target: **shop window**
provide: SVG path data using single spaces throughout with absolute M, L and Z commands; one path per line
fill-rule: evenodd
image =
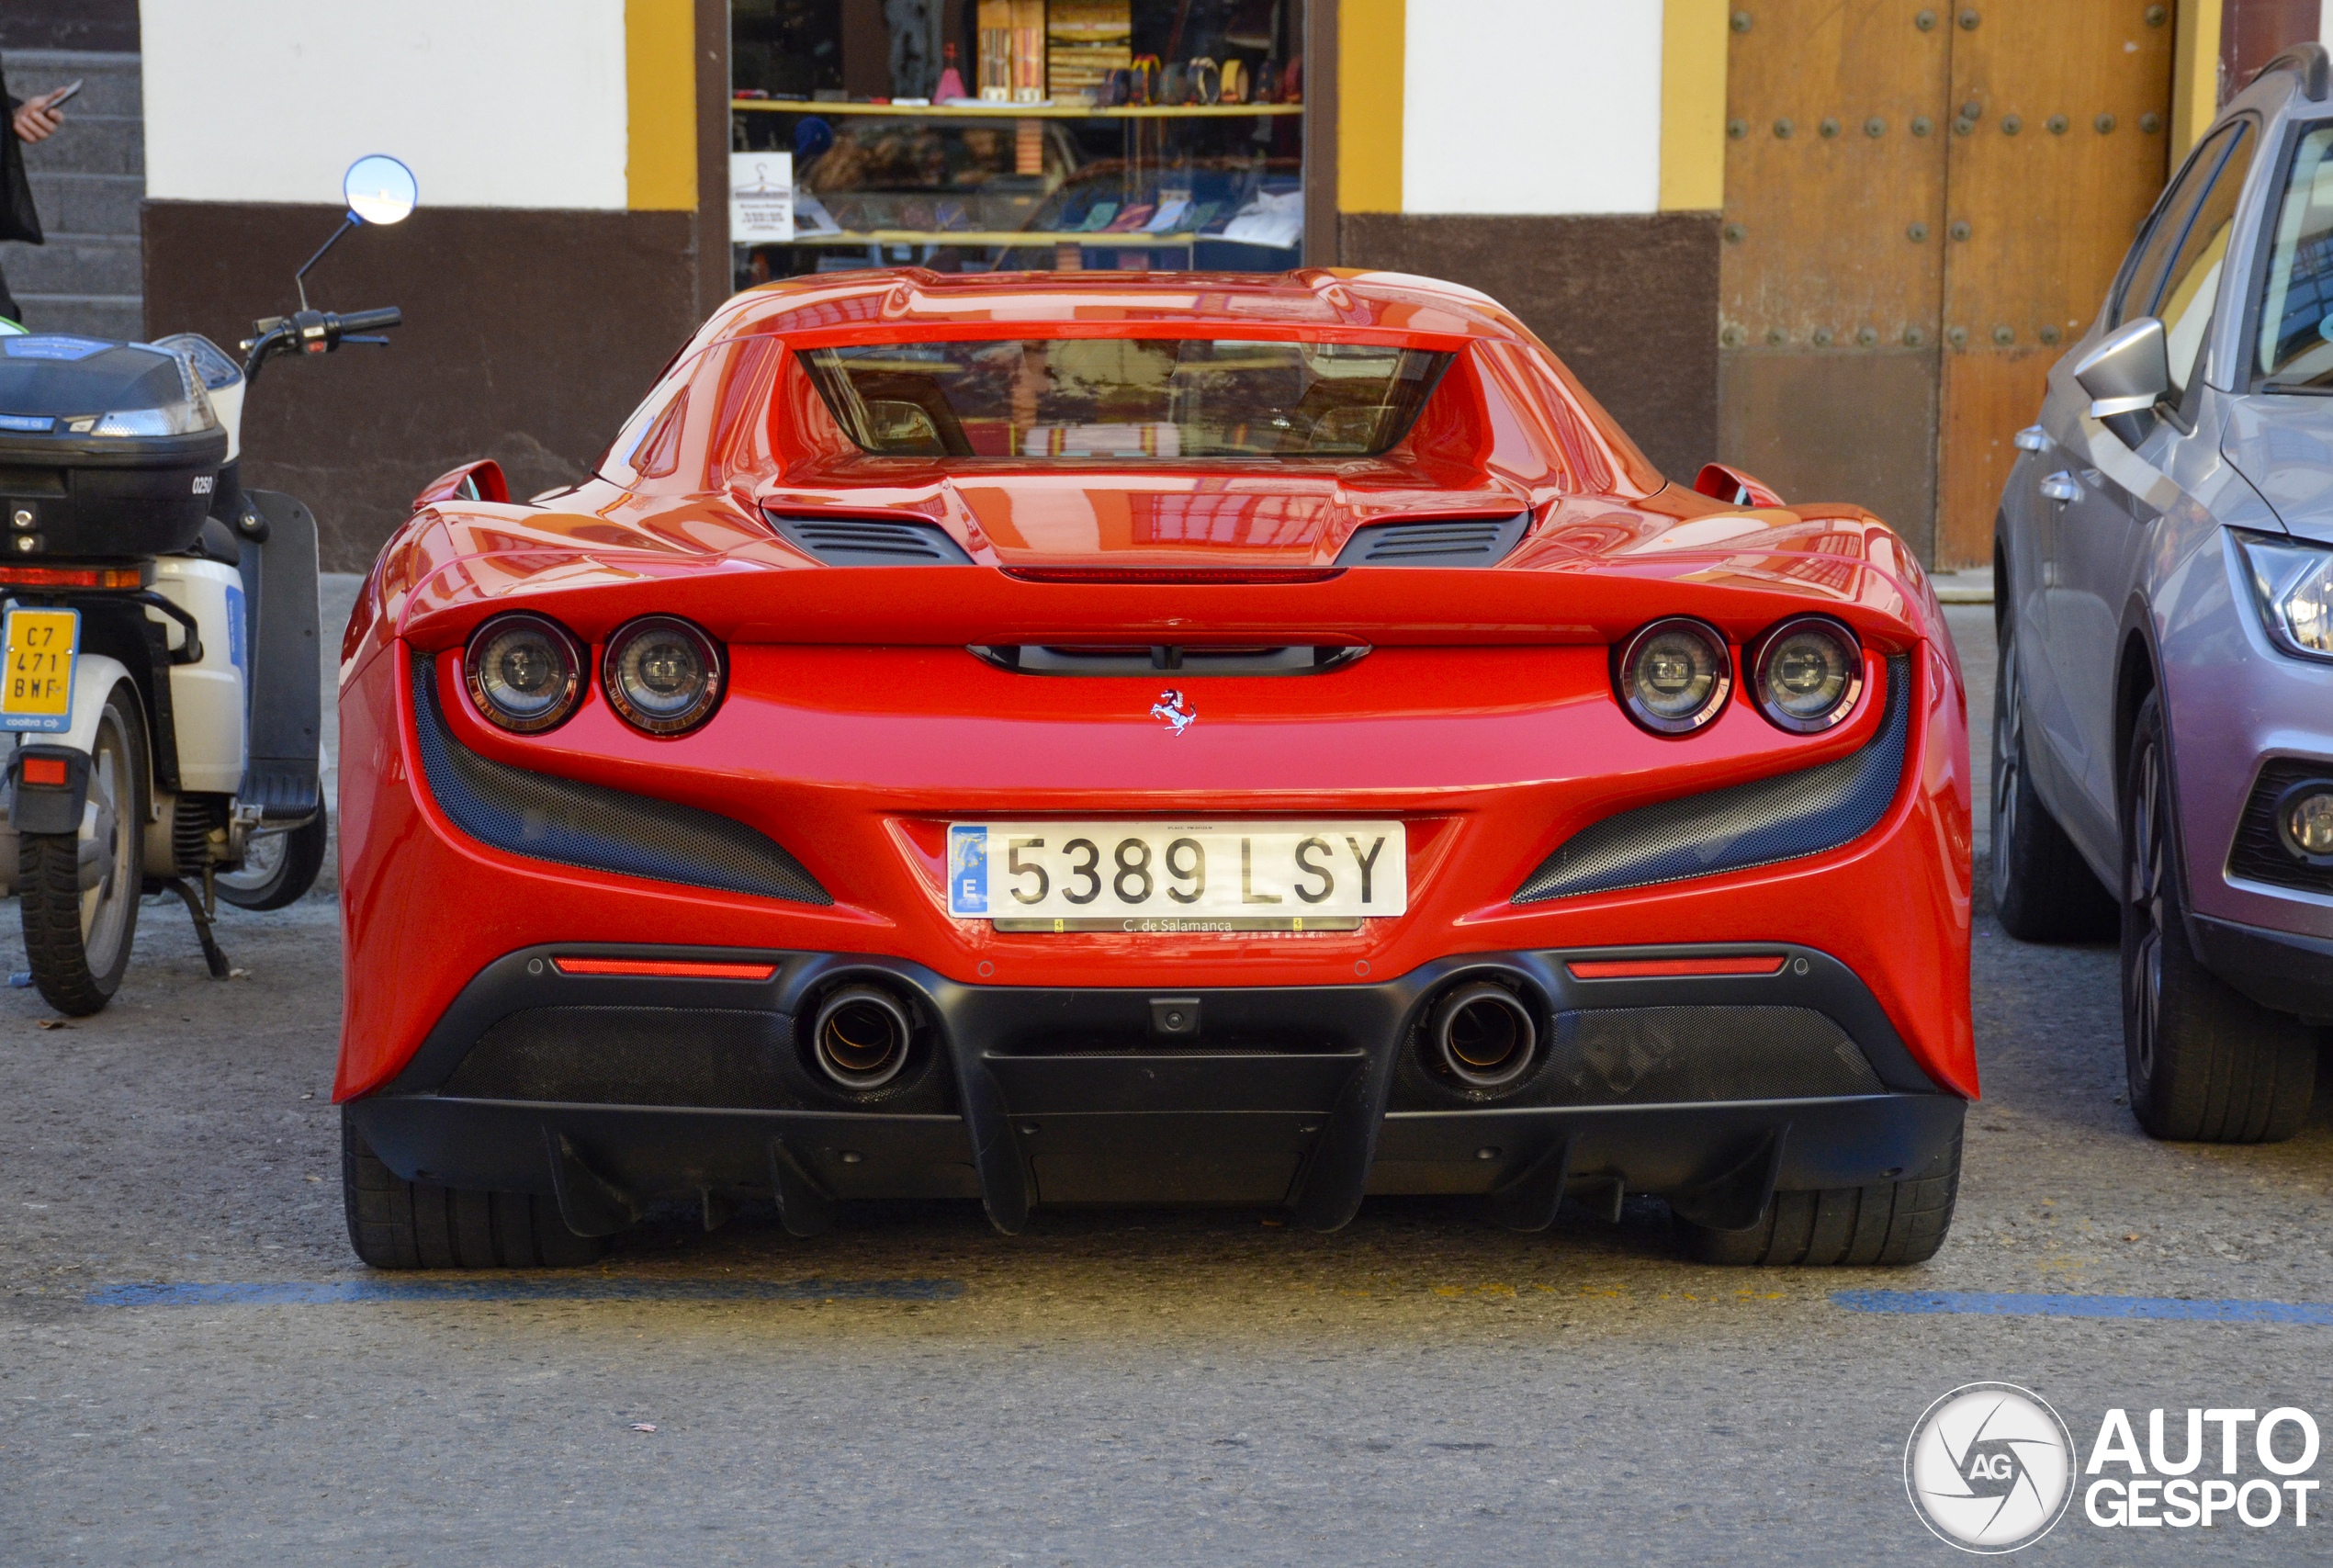
M 1000 270 L 1282 270 L 1299 265 L 1302 222 L 1304 0 L 732 0 L 732 221 L 736 284 L 874 266 L 919 265 L 947 273 Z

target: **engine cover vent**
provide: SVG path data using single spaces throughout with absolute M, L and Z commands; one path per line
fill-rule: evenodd
M 939 525 L 930 522 L 839 516 L 803 516 L 767 513 L 768 520 L 788 542 L 826 564 L 837 566 L 973 565 L 970 556 Z
M 1372 524 L 1356 530 L 1336 558 L 1339 566 L 1481 567 L 1495 564 L 1516 547 L 1531 517 L 1527 511 L 1509 517 L 1462 518 Z
M 1347 665 L 1370 651 L 1364 646 L 1303 644 L 1246 647 L 1167 646 L 1065 646 L 1029 645 L 974 645 L 968 650 L 989 664 L 1025 674 L 1065 676 L 1133 676 L 1166 671 L 1186 676 L 1266 676 L 1318 674 Z

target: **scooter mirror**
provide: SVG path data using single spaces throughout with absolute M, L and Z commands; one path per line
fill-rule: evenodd
M 397 159 L 379 153 L 360 158 L 350 167 L 344 180 L 344 195 L 351 214 L 366 224 L 385 225 L 398 223 L 410 215 L 417 204 L 417 184 L 411 172 Z

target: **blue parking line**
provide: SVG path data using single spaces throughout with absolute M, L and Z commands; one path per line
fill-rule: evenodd
M 84 1303 L 98 1306 L 208 1305 L 295 1305 L 392 1303 L 665 1302 L 677 1303 L 873 1301 L 887 1302 L 936 1302 L 954 1300 L 964 1294 L 962 1281 L 949 1279 L 808 1279 L 790 1280 L 667 1280 L 547 1276 L 530 1278 L 202 1283 L 141 1283 L 117 1285 L 87 1292 Z
M 1890 1314 L 1935 1314 L 2097 1319 L 2139 1319 L 2233 1323 L 2263 1323 L 2333 1325 L 2333 1304 L 2229 1299 L 2191 1299 L 2126 1296 L 1957 1292 L 1847 1291 L 1833 1293 L 1832 1303 L 1852 1312 Z

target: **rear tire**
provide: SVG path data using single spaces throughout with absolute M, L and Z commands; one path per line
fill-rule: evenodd
M 1954 1214 L 1961 1160 L 1961 1138 L 1956 1133 L 1948 1151 L 1922 1177 L 1857 1188 L 1776 1192 L 1756 1224 L 1745 1231 L 1719 1231 L 1678 1220 L 1689 1254 L 1702 1263 L 1742 1267 L 1855 1267 L 1908 1265 L 1931 1259 L 1945 1239 Z
M 2262 1007 L 2204 969 L 2189 944 L 2174 846 L 2176 828 L 2166 766 L 2166 728 L 2158 693 L 2148 694 L 2137 717 L 2124 775 L 2122 835 L 2125 894 L 2122 909 L 2122 970 L 2126 1063 L 2131 1109 L 2144 1130 L 2157 1139 L 2228 1143 L 2279 1142 L 2296 1134 L 2311 1107 L 2318 1054 L 2317 1033 L 2296 1018 Z
M 344 1106 L 343 1111 L 343 1177 L 347 1226 L 353 1247 L 364 1264 L 384 1269 L 516 1269 L 578 1266 L 596 1261 L 606 1250 L 603 1238 L 577 1236 L 564 1224 L 554 1200 L 531 1194 L 457 1190 L 401 1179 L 374 1154 Z
M 2004 617 L 1999 646 L 1994 701 L 1990 820 L 1990 886 L 1998 919 L 2008 934 L 2024 942 L 2112 941 L 2116 930 L 2116 905 L 2034 790 L 2025 757 L 2023 692 L 2010 617 Z
M 247 910 L 265 911 L 286 908 L 306 895 L 320 875 L 327 848 L 329 827 L 326 807 L 320 802 L 316 815 L 306 824 L 285 832 L 254 837 L 249 848 L 244 867 L 239 871 L 214 873 L 213 884 L 221 901 Z
M 118 682 L 106 700 L 92 750 L 88 795 L 80 832 L 19 835 L 17 878 L 23 934 L 33 981 L 49 1005 L 68 1016 L 89 1016 L 104 1009 L 119 986 L 132 949 L 143 875 L 141 859 L 147 808 L 148 752 L 141 705 L 129 682 Z M 84 844 L 95 853 L 110 853 L 110 869 L 86 892 L 80 886 Z

